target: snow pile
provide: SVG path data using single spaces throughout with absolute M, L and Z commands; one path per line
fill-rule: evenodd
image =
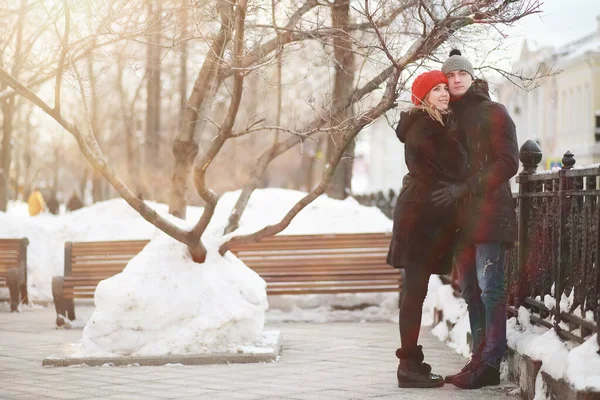
M 508 320 L 508 345 L 521 354 L 526 355 L 533 359 L 542 361 L 542 366 L 540 371 L 544 371 L 557 380 L 563 379 L 577 390 L 583 390 L 600 391 L 600 358 L 596 334 L 592 335 L 581 345 L 571 342 L 564 342 L 559 338 L 554 330 L 530 324 L 530 311 L 521 306 L 518 318 L 512 318 Z M 536 382 L 536 388 L 542 384 Z M 537 379 L 541 381 L 541 374 Z
M 445 342 L 459 354 L 469 358 L 470 352 L 470 347 L 467 341 L 467 335 L 470 331 L 469 321 L 466 302 L 461 298 L 455 297 L 451 285 L 444 285 L 438 276 L 432 276 L 429 283 L 427 296 L 425 300 L 424 307 L 423 325 L 432 325 L 434 321 L 433 315 L 440 310 L 442 311 L 442 320 L 432 329 L 432 333 L 441 341 Z
M 205 263 L 197 264 L 192 261 L 186 247 L 160 231 L 141 253 L 131 260 L 123 272 L 101 282 L 98 286 L 94 297 L 96 308 L 83 332 L 83 352 L 86 356 L 121 355 L 157 355 L 195 353 L 222 351 L 238 351 L 238 347 L 251 345 L 262 332 L 267 301 L 264 280 L 229 252 L 222 258 L 218 253 L 218 242 L 214 241 L 208 246 L 209 252 Z
M 547 373 L 557 380 L 563 379 L 577 390 L 600 391 L 600 358 L 596 334 L 587 337 L 585 342 L 581 345 L 571 342 L 565 342 L 559 338 L 554 330 L 531 324 L 530 319 L 531 315 L 528 309 L 521 307 L 518 312 L 518 318 L 510 318 L 507 322 L 507 341 L 509 346 L 521 354 L 542 362 L 541 370 Z M 470 329 L 466 304 L 463 299 L 454 297 L 451 286 L 441 284 L 438 277 L 432 277 L 429 286 L 429 291 L 424 308 L 423 322 L 440 309 L 443 313 L 443 320 L 432 329 L 432 333 L 458 353 L 466 357 L 470 357 L 470 350 L 466 339 Z M 543 382 L 539 373 L 536 383 L 536 399 L 543 399 Z M 561 296 L 561 309 L 569 309 L 573 294 L 569 297 Z M 544 303 L 550 308 L 554 307 L 556 303 L 555 299 L 550 296 L 545 296 Z
M 29 218 L 26 202 L 10 202 L 8 213 L 0 213 L 0 238 L 28 237 L 30 241 L 28 256 L 28 281 L 31 300 L 36 301 L 51 301 L 51 277 L 62 275 L 64 270 L 64 241 L 151 239 L 157 229 L 145 220 L 122 199 L 114 199 L 95 204 L 73 212 L 56 216 L 46 213 Z M 282 234 L 356 233 L 363 232 L 391 232 L 392 222 L 377 207 L 364 207 L 351 197 L 342 201 L 320 196 L 299 213 Z M 278 222 L 294 204 L 305 196 L 304 192 L 274 188 L 256 190 L 252 195 L 240 222 L 240 227 L 234 235 L 250 233 L 262 228 L 266 225 Z M 322 295 L 309 301 L 320 303 L 313 307 L 325 306 L 331 312 L 336 305 L 355 307 L 362 304 L 381 304 L 384 300 L 388 302 L 397 301 L 397 295 L 393 293 L 381 297 L 379 293 L 364 297 L 340 295 Z M 218 203 L 214 216 L 204 236 L 221 237 L 240 191 L 224 193 Z M 306 308 L 306 300 L 301 296 L 279 296 L 286 297 L 283 301 L 288 311 Z M 203 208 L 189 206 L 187 210 L 187 221 L 170 219 L 180 225 L 184 223 L 193 224 L 200 218 Z M 168 205 L 147 201 L 146 203 L 160 214 L 168 217 Z M 393 318 L 395 311 L 381 317 L 381 319 Z M 297 314 L 290 319 L 301 319 Z
M 600 391 L 600 355 L 598 354 L 599 348 L 596 333 L 581 345 L 576 347 L 569 352 L 567 361 L 565 378 L 578 390 L 592 389 L 596 391 Z
M 45 226 L 32 218 L 5 213 L 0 212 L 0 238 L 16 238 L 14 239 L 28 238 L 29 242 L 27 253 L 28 271 L 28 294 L 30 298 L 34 300 L 51 298 L 51 282 L 52 276 L 57 275 L 57 272 L 62 269 L 62 261 L 64 258 L 57 249 L 63 249 L 63 243 L 60 239 L 55 237 Z M 5 299 L 9 298 L 8 289 L 4 289 L 0 291 L 0 298 Z
M 353 233 L 392 232 L 392 221 L 388 218 L 376 207 L 366 207 L 359 204 L 355 199 L 350 197 L 344 200 L 338 200 L 322 195 L 307 206 L 292 220 L 290 224 L 281 234 L 291 235 L 300 234 Z M 231 235 L 240 235 L 252 233 L 268 225 L 278 223 L 294 205 L 304 197 L 306 193 L 293 190 L 272 188 L 254 191 L 240 221 L 240 227 Z M 228 221 L 229 216 L 241 191 L 226 192 L 218 202 L 213 219 L 208 227 L 207 232 L 216 237 L 222 236 Z

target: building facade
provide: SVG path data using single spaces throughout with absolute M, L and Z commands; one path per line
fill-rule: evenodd
M 600 163 L 600 15 L 597 30 L 562 47 L 531 50 L 525 41 L 519 58 L 513 65 L 512 74 L 525 77 L 539 77 L 532 82 L 517 81 L 526 85 L 524 89 L 506 79 L 499 91 L 499 101 L 506 105 L 516 124 L 520 144 L 529 139 L 536 140 L 540 145 L 544 154 L 542 165 L 547 169 L 559 165 L 564 152 L 570 149 L 575 155 L 578 166 Z

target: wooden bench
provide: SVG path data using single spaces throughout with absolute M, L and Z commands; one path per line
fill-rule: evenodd
M 267 283 L 267 295 L 300 294 L 321 294 L 387 292 L 399 292 L 402 283 L 399 271 L 387 265 L 385 261 L 392 233 L 365 233 L 361 234 L 296 235 L 268 237 L 257 243 L 237 247 L 232 250 L 246 265 L 256 271 Z M 52 285 L 57 315 L 57 325 L 64 323 L 62 316 L 75 320 L 74 298 L 93 298 L 96 286 L 102 280 L 121 272 L 127 263 L 147 244 L 147 240 L 129 241 L 81 242 L 65 242 L 65 277 L 54 277 Z
M 0 287 L 8 287 L 10 295 L 10 307 L 12 312 L 17 312 L 19 304 L 22 303 L 29 304 L 27 289 L 27 247 L 29 242 L 26 237 L 21 239 L 0 239 Z

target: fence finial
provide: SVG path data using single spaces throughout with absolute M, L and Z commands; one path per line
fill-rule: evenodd
M 564 155 L 561 161 L 563 165 L 562 169 L 572 169 L 576 162 L 574 155 L 569 149 Z
M 542 151 L 539 145 L 535 141 L 531 140 L 527 140 L 521 147 L 519 153 L 519 158 L 523 165 L 523 170 L 520 174 L 534 174 L 542 158 Z

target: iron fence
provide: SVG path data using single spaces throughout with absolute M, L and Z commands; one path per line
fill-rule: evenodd
M 395 205 L 396 201 L 398 195 L 391 189 L 385 194 L 382 190 L 375 193 L 359 195 L 355 195 L 354 197 L 360 204 L 368 206 L 375 206 L 379 208 L 388 218 L 392 219 Z
M 592 334 L 599 333 L 600 321 L 600 175 L 600 167 L 574 168 L 575 158 L 571 151 L 564 154 L 561 170 L 536 172 L 542 157 L 542 151 L 536 142 L 529 140 L 520 149 L 520 159 L 524 167 L 517 177 L 519 192 L 513 195 L 518 217 L 518 241 L 509 252 L 505 276 L 509 316 L 516 316 L 521 305 L 531 310 L 531 322 L 554 330 L 563 339 L 582 343 Z M 391 189 L 387 194 L 382 192 L 354 197 L 362 204 L 380 208 L 391 219 L 397 196 Z M 445 277 L 446 283 L 453 280 Z M 597 340 L 600 346 L 600 333 Z
M 576 161 L 571 151 L 564 154 L 561 170 L 536 172 L 543 153 L 535 141 L 527 141 L 520 149 L 520 159 L 523 164 L 522 172 L 516 177 L 520 192 L 515 196 L 518 213 L 519 240 L 511 254 L 506 273 L 506 282 L 510 314 L 516 315 L 519 307 L 523 305 L 532 311 L 531 322 L 554 329 L 561 338 L 581 343 L 598 330 L 600 319 L 599 297 L 600 281 L 600 251 L 600 167 L 574 168 Z

